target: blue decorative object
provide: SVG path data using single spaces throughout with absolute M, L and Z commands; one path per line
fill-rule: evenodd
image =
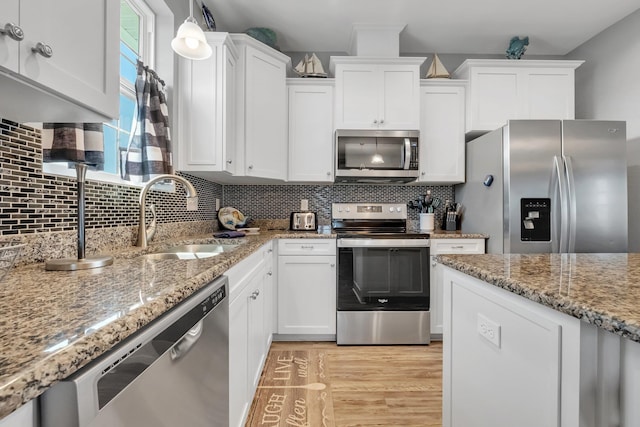
M 528 35 L 521 39 L 517 35 L 510 40 L 509 48 L 506 51 L 506 57 L 509 59 L 520 59 L 525 52 L 526 48 L 529 44 L 529 40 Z
M 261 42 L 277 50 L 281 50 L 277 45 L 277 38 L 276 34 L 273 30 L 266 28 L 261 28 L 250 28 L 244 31 L 248 35 Z

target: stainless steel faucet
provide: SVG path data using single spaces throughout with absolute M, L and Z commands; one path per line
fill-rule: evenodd
M 136 246 L 143 248 L 148 247 L 148 241 L 152 238 L 155 233 L 156 225 L 155 208 L 152 204 L 150 208 L 153 214 L 153 219 L 149 228 L 146 227 L 146 216 L 145 197 L 150 188 L 159 181 L 168 180 L 172 180 L 183 184 L 187 193 L 186 204 L 187 211 L 195 211 L 198 207 L 198 202 L 197 191 L 189 181 L 179 176 L 170 174 L 163 174 L 153 178 L 145 184 L 141 191 L 139 199 L 139 225 Z

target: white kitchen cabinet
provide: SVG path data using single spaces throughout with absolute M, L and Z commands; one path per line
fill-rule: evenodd
M 511 119 L 575 119 L 575 69 L 585 61 L 529 60 L 467 60 L 451 74 L 454 78 L 469 80 L 469 88 L 467 95 L 466 132 L 471 137 L 499 128 Z
M 0 420 L 0 427 L 37 427 L 40 425 L 39 418 L 39 413 L 37 400 L 35 399 L 28 402 L 10 414 Z
M 244 426 L 264 364 L 268 350 L 272 332 L 266 320 L 273 299 L 269 292 L 269 284 L 264 280 L 267 275 L 268 260 L 272 255 L 272 243 L 267 243 L 254 253 L 224 273 L 229 277 L 230 296 L 229 315 L 229 426 Z
M 458 80 L 437 80 L 422 80 L 420 87 L 421 108 L 420 113 L 420 141 L 419 154 L 420 174 L 416 182 L 449 185 L 465 182 L 465 88 L 466 82 Z
M 336 331 L 336 270 L 335 239 L 284 239 L 279 241 L 278 260 L 278 335 L 293 335 L 300 339 L 314 336 L 318 339 L 334 339 Z M 332 254 L 322 255 L 311 254 L 317 244 L 321 253 L 323 249 Z M 292 248 L 291 243 L 299 245 L 300 250 L 296 253 Z M 333 246 L 324 246 L 329 242 Z
M 443 285 L 443 267 L 434 260 L 437 255 L 448 254 L 481 254 L 485 253 L 485 239 L 470 239 L 463 238 L 459 239 L 431 239 L 430 246 L 430 306 L 431 328 L 431 340 L 435 340 L 442 339 L 443 329 L 443 306 L 444 302 Z
M 333 97 L 334 83 L 333 79 L 293 79 L 287 79 L 288 94 L 289 148 L 288 181 L 295 182 L 333 182 L 334 175 L 333 170 Z
M 39 121 L 58 122 L 104 121 L 118 117 L 119 77 L 118 61 L 119 23 L 119 2 L 105 0 L 83 1 L 6 0 L 3 5 L 0 27 L 4 28 L 9 22 L 19 27 L 23 35 L 23 40 L 16 40 L 8 34 L 0 34 L 0 91 L 4 99 L 11 99 L 0 106 L 0 116 L 19 122 Z
M 335 129 L 388 129 L 419 130 L 420 122 L 419 68 L 426 58 L 413 58 L 409 57 L 387 58 L 330 57 L 330 69 L 335 78 Z
M 177 142 L 177 169 L 183 171 L 207 177 L 214 176 L 216 172 L 234 173 L 236 165 L 235 157 L 236 153 L 236 72 L 237 52 L 228 34 L 221 32 L 206 32 L 205 36 L 213 52 L 211 58 L 196 61 L 180 58 L 180 91 L 178 91 L 178 100 L 180 107 L 178 111 L 179 130 Z
M 238 85 L 237 96 L 237 132 L 236 175 L 286 180 L 287 174 L 287 101 L 286 78 L 287 69 L 290 65 L 290 58 L 245 34 L 232 34 L 231 38 L 238 49 L 239 57 L 236 76 Z

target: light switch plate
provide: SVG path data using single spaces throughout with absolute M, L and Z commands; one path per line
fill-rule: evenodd
M 301 211 L 307 211 L 308 209 L 308 200 L 306 199 L 301 199 L 300 207 Z
M 482 314 L 478 313 L 477 318 L 477 329 L 479 334 L 500 349 L 501 343 L 501 326 L 496 322 L 491 320 Z
M 220 200 L 221 199 L 217 198 L 215 200 L 215 210 L 218 211 L 220 210 Z

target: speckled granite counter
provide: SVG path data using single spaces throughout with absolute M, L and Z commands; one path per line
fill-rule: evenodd
M 146 251 L 134 248 L 112 254 L 116 257 L 113 266 L 92 270 L 73 272 L 45 271 L 43 263 L 28 265 L 12 270 L 0 284 L 0 410 L 0 419 L 26 402 L 38 396 L 54 382 L 68 376 L 168 310 L 245 258 L 271 239 L 278 238 L 335 238 L 335 235 L 300 232 L 272 231 L 242 238 L 245 242 L 236 250 L 210 258 L 194 260 L 151 260 L 137 256 L 147 252 L 152 252 L 174 244 L 203 243 L 217 241 L 213 237 L 178 239 L 153 245 Z
M 466 274 L 587 322 L 636 342 L 640 342 L 640 254 L 487 254 L 483 255 L 441 255 L 436 258 L 440 263 L 460 271 Z

